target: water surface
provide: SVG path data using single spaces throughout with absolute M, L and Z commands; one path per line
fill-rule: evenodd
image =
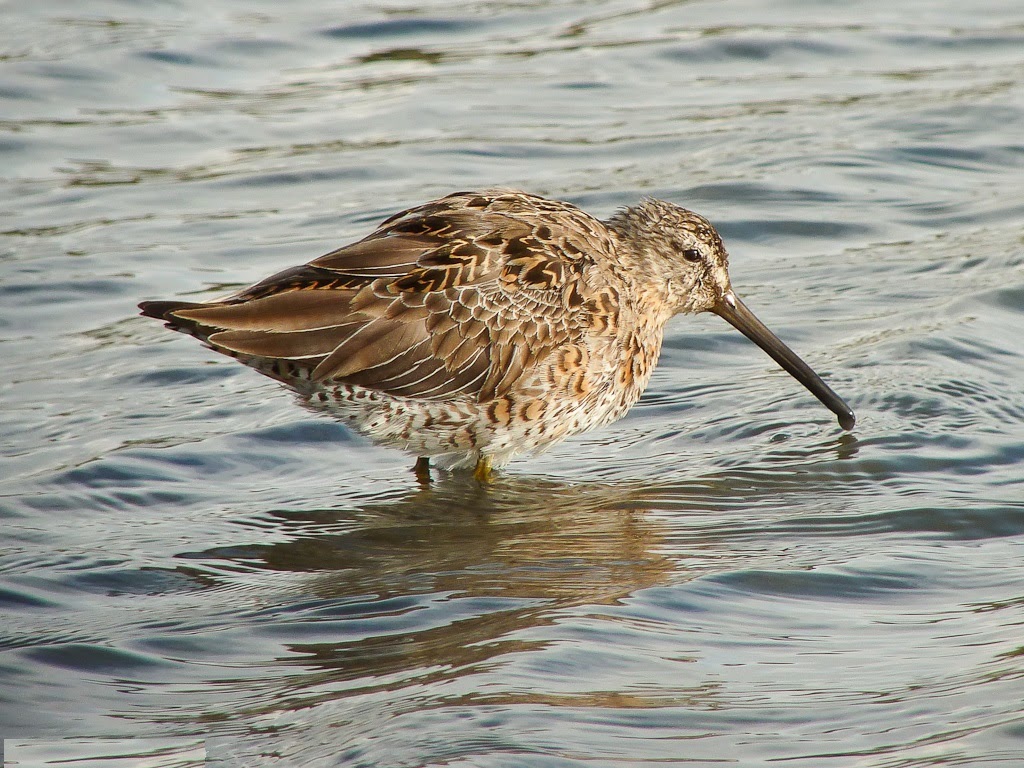
M 790 2 L 494 2 L 205 4 L 8 3 L 0 43 L 0 352 L 8 365 L 0 389 L 0 731 L 10 763 L 102 765 L 502 766 L 752 765 L 899 767 L 1016 765 L 1024 748 L 1024 642 L 1024 322 L 1024 16 L 1013 2 L 897 4 L 867 0 L 826 7 Z M 852 434 L 746 340 L 715 316 L 676 319 L 648 394 L 624 421 L 515 464 L 489 489 L 453 475 L 421 489 L 408 460 L 299 409 L 274 383 L 134 314 L 141 298 L 209 298 L 362 236 L 391 212 L 451 191 L 502 184 L 570 200 L 603 217 L 647 194 L 692 207 L 716 222 L 730 247 L 734 285 L 750 306 L 848 399 L 860 418 Z

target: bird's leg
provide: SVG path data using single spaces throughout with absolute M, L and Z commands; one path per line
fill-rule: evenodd
M 481 455 L 474 469 L 474 478 L 479 482 L 483 484 L 489 483 L 492 478 L 492 468 L 490 456 L 485 455 Z
M 415 463 L 413 470 L 418 482 L 422 485 L 429 486 L 431 482 L 430 463 L 429 457 L 418 457 Z

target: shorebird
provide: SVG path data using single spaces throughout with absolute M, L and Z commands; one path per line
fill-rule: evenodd
M 716 228 L 704 217 L 669 202 L 648 198 L 602 222 L 571 204 L 518 191 L 501 189 L 458 193 L 394 214 L 366 237 L 300 266 L 284 270 L 225 298 L 210 302 L 148 301 L 139 304 L 143 315 L 153 317 L 295 390 L 304 405 L 337 418 L 378 443 L 414 453 L 417 476 L 428 481 L 431 458 L 452 468 L 471 466 L 480 482 L 519 453 L 540 451 L 561 440 L 620 419 L 644 392 L 658 360 L 667 323 L 675 314 L 713 311 L 758 345 L 835 414 L 842 429 L 853 428 L 855 413 L 820 377 L 761 322 L 732 291 L 727 254 Z

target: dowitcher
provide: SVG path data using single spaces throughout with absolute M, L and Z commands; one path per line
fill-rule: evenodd
M 431 457 L 452 467 L 473 467 L 480 481 L 517 454 L 544 449 L 562 439 L 620 419 L 641 396 L 657 363 L 667 322 L 677 313 L 715 312 L 753 341 L 837 415 L 843 429 L 854 427 L 853 410 L 753 314 L 731 289 L 727 253 L 717 231 L 704 217 L 668 202 L 648 198 L 602 222 L 575 206 L 515 190 L 456 193 L 391 216 L 367 237 L 300 266 L 285 270 L 225 298 L 212 302 L 148 301 L 140 305 L 142 312 L 291 387 L 308 407 L 331 414 L 378 443 L 415 453 L 417 475 L 428 478 Z

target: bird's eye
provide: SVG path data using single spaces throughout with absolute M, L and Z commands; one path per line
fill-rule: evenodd
M 701 259 L 701 252 L 695 248 L 686 248 L 681 251 L 681 254 L 684 260 L 693 263 L 699 262 Z

